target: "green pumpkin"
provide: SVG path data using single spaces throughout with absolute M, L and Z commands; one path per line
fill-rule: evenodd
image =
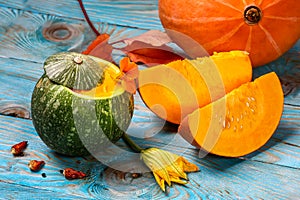
M 31 108 L 33 124 L 39 136 L 48 147 L 61 154 L 72 156 L 81 156 L 96 153 L 107 146 L 119 140 L 127 129 L 130 123 L 133 112 L 133 95 L 124 90 L 118 83 L 118 78 L 122 73 L 117 66 L 104 60 L 94 57 L 70 52 L 72 53 L 61 53 L 50 56 L 44 63 L 45 74 L 38 80 L 33 92 L 31 102 Z M 97 87 L 107 88 L 106 85 L 110 84 L 108 88 L 115 88 L 108 92 L 102 91 L 97 95 Z M 110 81 L 115 78 L 116 85 L 111 85 L 115 81 Z M 106 77 L 111 77 L 108 81 Z M 104 73 L 111 73 L 108 75 Z

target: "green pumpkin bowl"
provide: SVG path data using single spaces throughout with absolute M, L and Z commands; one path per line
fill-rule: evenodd
M 51 149 L 58 153 L 70 156 L 82 156 L 94 153 L 119 140 L 130 124 L 133 112 L 133 95 L 125 90 L 120 83 L 120 77 L 122 77 L 122 73 L 118 67 L 111 63 L 95 57 L 72 52 L 64 52 L 53 55 L 46 59 L 44 66 L 44 73 L 37 83 L 32 94 L 31 105 L 31 111 L 33 124 L 38 134 L 44 143 Z

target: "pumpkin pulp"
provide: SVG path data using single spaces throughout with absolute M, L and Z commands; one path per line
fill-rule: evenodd
M 105 68 L 103 81 L 96 86 L 96 87 L 89 90 L 72 90 L 75 92 L 81 95 L 86 96 L 86 98 L 107 98 L 120 94 L 124 92 L 124 90 L 120 83 L 120 78 L 123 74 L 118 67 L 112 64 Z
M 256 150 L 265 144 L 273 134 L 279 123 L 283 109 L 283 94 L 280 82 L 276 74 L 272 72 L 257 78 L 254 82 L 245 83 L 222 98 L 202 108 L 198 109 L 184 119 L 179 128 L 179 133 L 188 141 L 197 147 L 201 147 L 205 150 L 216 155 L 232 157 L 243 156 Z
M 252 75 L 252 67 L 247 53 L 242 51 L 232 51 L 230 52 L 226 52 L 216 53 L 209 57 L 205 57 L 194 60 L 180 60 L 172 62 L 166 65 L 161 65 L 142 70 L 139 73 L 139 92 L 145 104 L 156 114 L 163 119 L 176 124 L 180 124 L 181 120 L 188 114 L 192 112 L 196 109 L 204 106 L 217 99 L 223 97 L 227 93 L 239 86 L 243 83 L 251 81 Z

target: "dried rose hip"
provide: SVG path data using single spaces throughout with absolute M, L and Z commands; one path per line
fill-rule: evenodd
M 27 141 L 23 141 L 19 143 L 12 146 L 11 149 L 11 153 L 15 156 L 22 156 L 25 154 L 23 153 L 26 148 L 28 144 L 28 142 Z
M 28 165 L 31 171 L 35 171 L 35 172 L 40 170 L 45 164 L 45 162 L 43 161 L 31 160 Z
M 71 168 L 67 168 L 63 170 L 63 175 L 64 175 L 66 179 L 70 180 L 75 179 L 81 179 L 86 177 L 86 174 L 80 171 L 75 170 Z

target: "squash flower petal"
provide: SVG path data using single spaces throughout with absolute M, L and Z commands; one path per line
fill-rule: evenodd
M 149 169 L 151 170 L 154 176 L 156 181 L 162 190 L 165 191 L 165 181 L 170 187 L 172 182 L 180 184 L 184 184 L 188 183 L 188 177 L 186 172 L 192 172 L 199 171 L 199 168 L 194 164 L 189 162 L 183 157 L 173 153 L 163 150 L 156 148 L 151 148 L 141 151 L 141 158 Z

